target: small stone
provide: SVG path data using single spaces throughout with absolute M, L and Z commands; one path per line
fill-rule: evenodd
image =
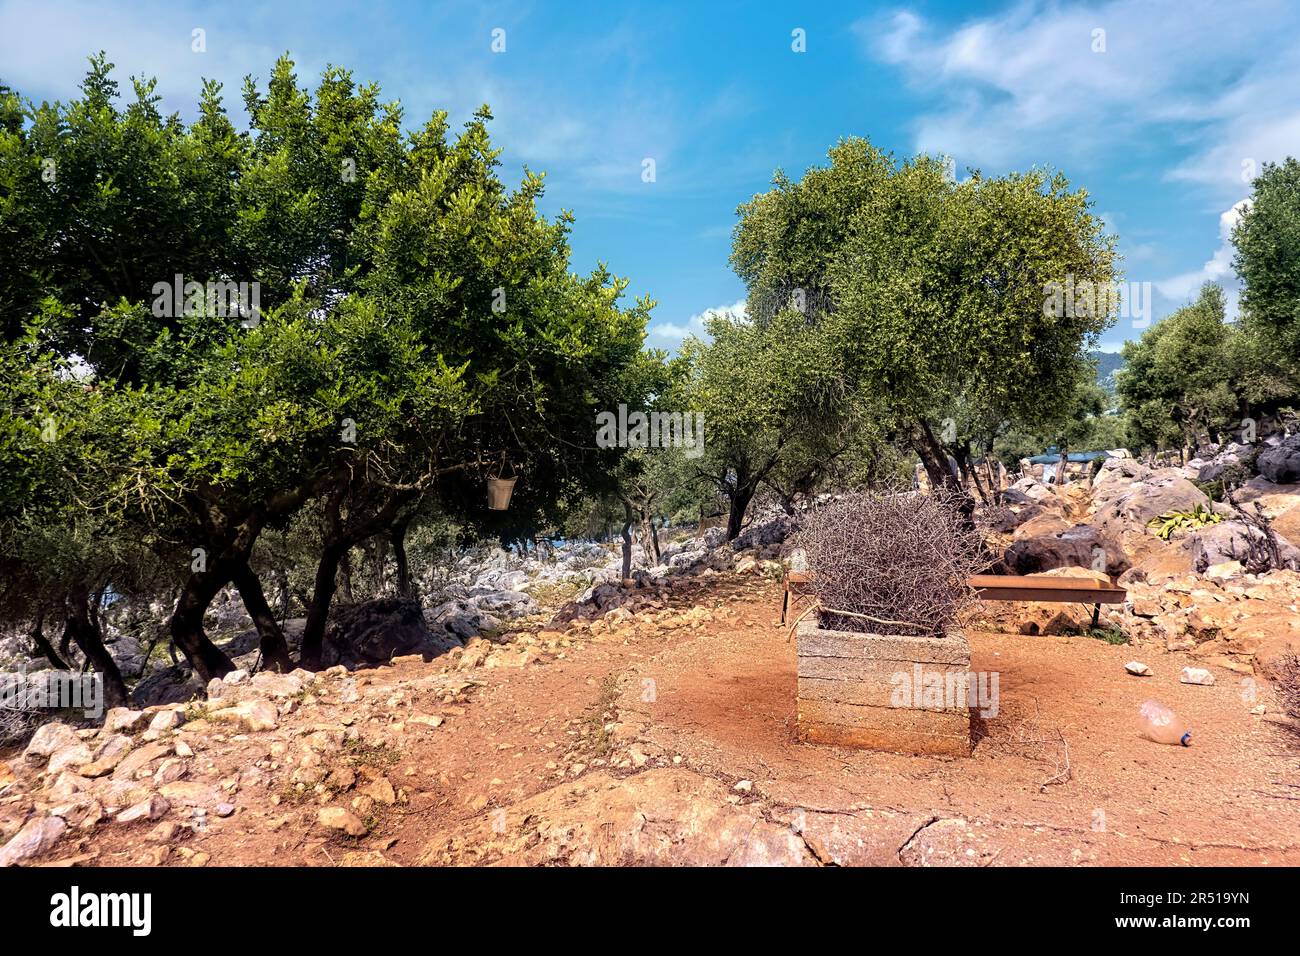
M 117 765 L 111 773 L 114 780 L 131 780 L 135 778 L 136 774 L 147 767 L 152 761 L 166 756 L 173 750 L 169 745 L 162 743 L 149 743 L 134 750 L 125 756 Z
M 170 802 L 159 794 L 155 794 L 145 800 L 119 813 L 116 818 L 118 823 L 127 824 L 145 820 L 152 821 L 158 820 L 167 813 L 170 808 Z
M 114 733 L 121 732 L 132 733 L 143 729 L 143 725 L 146 715 L 144 711 L 139 711 L 128 708 L 111 708 L 105 716 L 104 725 L 104 733 Z
M 54 721 L 43 725 L 36 731 L 23 753 L 24 759 L 30 764 L 38 765 L 44 762 L 57 751 L 80 743 L 80 739 L 72 728 L 58 721 Z
M 1240 561 L 1233 560 L 1219 563 L 1209 566 L 1204 573 L 1204 577 L 1219 579 L 1230 579 L 1242 574 L 1244 570 L 1243 566 Z
M 1208 669 L 1202 668 L 1184 667 L 1181 672 L 1180 679 L 1181 683 L 1206 686 L 1213 686 L 1215 683 L 1215 677 Z
M 148 835 L 149 839 L 155 842 L 162 843 L 170 843 L 174 841 L 179 833 L 181 828 L 179 824 L 174 821 L 163 821 L 153 828 Z
M 1137 676 L 1150 676 L 1151 672 L 1149 666 L 1144 663 L 1135 660 L 1129 662 L 1125 665 L 1125 669 L 1129 674 Z
M 55 816 L 40 816 L 31 818 L 0 851 L 0 868 L 12 866 L 46 852 L 54 846 L 66 830 L 67 824 L 62 818 Z
M 102 806 L 97 800 L 89 799 L 84 796 L 71 802 L 49 808 L 49 814 L 63 819 L 71 826 L 76 826 L 83 829 L 92 829 L 104 818 L 104 811 Z
M 234 686 L 249 683 L 250 677 L 248 670 L 239 669 L 228 672 L 222 679 L 223 683 Z
M 170 801 L 186 806 L 201 807 L 219 802 L 216 790 L 211 785 L 197 781 L 186 781 L 182 780 L 169 783 L 160 788 L 160 793 Z
M 358 817 L 349 810 L 343 807 L 332 806 L 323 808 L 318 812 L 318 820 L 320 824 L 330 829 L 343 832 L 350 836 L 357 837 L 363 836 L 369 831 Z
M 164 760 L 158 767 L 153 776 L 154 785 L 159 787 L 182 779 L 188 770 L 186 764 L 181 758 L 171 757 Z
M 232 707 L 220 710 L 211 714 L 212 720 L 238 722 L 245 731 L 258 732 L 276 729 L 278 713 L 274 704 L 267 700 L 250 699 L 241 702 Z
M 392 805 L 396 800 L 396 795 L 392 784 L 386 777 L 380 776 L 365 786 L 359 788 L 360 792 L 385 805 Z
M 281 674 L 273 672 L 265 671 L 259 673 L 251 679 L 250 686 L 261 695 L 280 699 L 297 697 L 304 689 L 303 682 L 297 677 L 291 674 Z
M 753 787 L 753 782 L 747 779 L 739 780 L 734 786 L 733 789 L 740 792 L 746 793 L 751 791 Z
M 74 745 L 63 748 L 50 756 L 47 768 L 47 773 L 56 774 L 70 768 L 80 768 L 92 762 L 93 755 L 89 747 L 80 742 Z
M 327 778 L 326 782 L 331 786 L 338 790 L 347 790 L 352 788 L 356 782 L 356 773 L 350 767 L 340 766 L 331 770 Z
M 184 722 L 184 714 L 178 710 L 164 710 L 155 714 L 149 726 L 149 731 L 163 732 L 180 727 Z
M 226 818 L 232 816 L 235 812 L 236 808 L 234 804 L 226 802 L 216 804 L 214 808 L 214 813 L 219 817 Z
M 1267 713 L 1267 708 L 1265 704 L 1260 704 L 1251 709 L 1250 713 L 1254 715 L 1261 716 Z

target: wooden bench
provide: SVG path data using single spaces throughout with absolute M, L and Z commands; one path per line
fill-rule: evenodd
M 1093 605 L 1092 627 L 1098 626 L 1101 604 L 1123 604 L 1126 598 L 1126 590 L 1116 585 L 1089 578 L 1045 577 L 1031 577 L 1016 575 L 973 575 L 968 582 L 982 600 L 1001 601 L 1033 601 L 1059 603 L 1080 603 Z M 792 597 L 812 594 L 811 576 L 805 572 L 788 571 L 783 580 L 783 599 L 780 623 L 785 625 Z
M 1101 604 L 1123 604 L 1126 599 L 1126 590 L 1112 583 L 1104 583 L 1092 578 L 1048 577 L 1031 577 L 1016 575 L 973 575 L 969 582 L 982 600 L 1003 601 L 1030 601 L 1093 604 L 1092 627 L 1098 627 Z

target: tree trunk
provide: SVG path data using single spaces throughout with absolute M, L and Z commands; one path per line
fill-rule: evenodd
M 45 635 L 43 627 L 45 615 L 45 608 L 41 606 L 38 610 L 31 636 L 35 649 L 45 657 L 55 669 L 70 670 L 69 665 L 63 660 Z
M 291 598 L 289 576 L 287 569 L 282 568 L 276 571 L 276 579 L 279 591 L 280 617 L 282 621 L 288 619 L 291 607 Z
M 640 535 L 640 541 L 644 557 L 649 566 L 654 566 L 658 563 L 653 551 L 653 543 L 649 528 L 649 520 L 644 512 L 641 512 L 638 524 Z
M 963 484 L 963 490 L 967 492 L 970 485 L 974 486 L 981 500 L 987 505 L 990 500 L 980 480 L 976 466 L 972 463 L 969 448 L 964 445 L 959 445 L 956 450 L 954 455 L 964 479 Z
M 352 572 L 351 551 L 350 547 L 343 550 L 338 560 L 338 594 L 346 605 L 354 603 L 352 584 Z
M 968 462 L 967 467 L 972 480 L 982 502 L 986 505 L 991 504 L 990 494 L 985 488 L 980 476 L 977 464 Z
M 283 631 L 266 599 L 257 575 L 245 561 L 235 570 L 234 581 L 243 602 L 258 631 L 263 668 L 283 673 L 293 670 L 293 665 Z
M 623 580 L 629 579 L 631 575 L 632 551 L 632 537 L 631 530 L 634 518 L 631 506 L 625 503 L 625 518 L 622 528 L 622 571 L 621 576 Z
M 748 508 L 757 490 L 757 481 L 747 479 L 742 481 L 738 472 L 736 486 L 730 496 L 727 529 L 727 540 L 732 541 L 740 534 Z
M 340 563 L 348 545 L 333 541 L 323 547 L 315 578 L 313 592 L 307 611 L 300 654 L 301 666 L 309 670 L 316 670 L 320 666 L 324 635 L 329 611 L 335 591 Z
M 72 639 L 102 679 L 104 696 L 103 702 L 106 708 L 122 707 L 128 703 L 129 696 L 118 666 L 104 645 L 96 614 L 92 612 L 88 590 L 81 586 L 69 593 L 69 614 L 68 623 Z
M 221 677 L 235 669 L 231 659 L 207 638 L 203 628 L 203 618 L 207 608 L 223 587 L 231 581 L 231 571 L 222 564 L 208 571 L 192 573 L 183 586 L 169 622 L 169 629 L 174 643 L 182 650 L 190 664 L 205 684 L 215 677 Z
M 390 532 L 390 541 L 394 554 L 396 567 L 397 591 L 400 597 L 407 598 L 415 597 L 410 576 L 408 557 L 405 542 L 409 521 L 402 521 L 393 526 Z
M 962 524 L 967 530 L 975 528 L 974 519 L 975 501 L 962 487 L 961 483 L 948 465 L 946 451 L 934 436 L 928 424 L 923 418 L 918 421 L 919 428 L 912 432 L 911 441 L 920 458 L 930 480 L 932 489 L 943 488 L 951 493 Z
M 912 436 L 911 443 L 918 456 L 925 471 L 932 491 L 943 486 L 957 491 L 955 480 L 942 458 L 942 450 L 928 433 L 928 428 L 923 427 L 923 431 Z

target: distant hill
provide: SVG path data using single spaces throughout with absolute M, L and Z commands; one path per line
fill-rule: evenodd
M 1090 358 L 1098 364 L 1097 380 L 1100 385 L 1109 391 L 1114 392 L 1116 387 L 1115 373 L 1124 366 L 1124 360 L 1119 353 L 1095 351 L 1090 353 Z

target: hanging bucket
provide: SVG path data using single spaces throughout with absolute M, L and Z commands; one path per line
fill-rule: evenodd
M 487 478 L 487 501 L 489 510 L 508 510 L 517 478 L 517 474 L 507 478 L 498 476 Z

